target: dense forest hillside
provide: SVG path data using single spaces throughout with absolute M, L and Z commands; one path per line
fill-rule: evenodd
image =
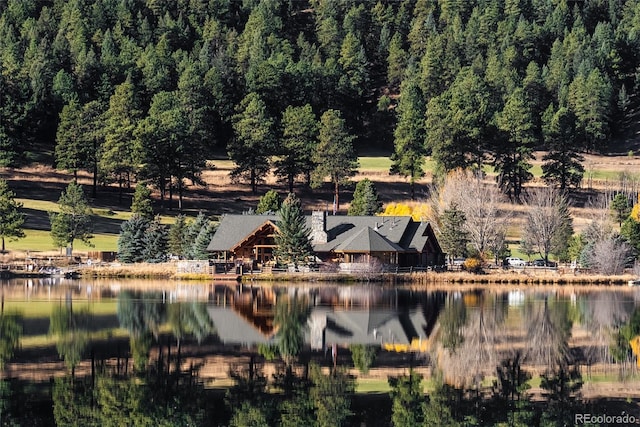
M 286 182 L 310 181 L 322 158 L 351 157 L 351 150 L 335 151 L 334 145 L 377 147 L 393 152 L 391 171 L 414 181 L 423 175 L 424 155 L 432 155 L 438 175 L 459 168 L 493 164 L 504 192 L 515 199 L 531 176 L 529 169 L 534 150 L 544 150 L 543 178 L 565 189 L 579 184 L 583 172 L 582 153 L 609 151 L 613 140 L 624 141 L 633 132 L 640 57 L 640 0 L 307 0 L 0 0 L 0 164 L 7 166 L 38 160 L 42 152 L 53 152 L 56 166 L 67 171 L 89 170 L 98 182 L 148 181 L 163 194 L 172 186 L 180 193 L 184 184 L 197 181 L 212 152 L 223 151 L 236 163 L 232 175 L 255 186 L 272 169 Z M 343 165 L 344 177 L 354 164 Z

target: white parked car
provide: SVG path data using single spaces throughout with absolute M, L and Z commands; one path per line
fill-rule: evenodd
M 526 265 L 527 263 L 523 260 L 521 258 L 515 257 L 509 257 L 505 259 L 507 260 L 506 261 L 509 266 L 516 267 L 522 267 Z

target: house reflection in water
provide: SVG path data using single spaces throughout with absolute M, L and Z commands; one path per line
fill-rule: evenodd
M 332 345 L 347 346 L 354 344 L 373 345 L 393 351 L 427 351 L 430 346 L 430 339 L 434 334 L 438 316 L 445 299 L 445 293 L 428 293 L 397 289 L 387 289 L 367 286 L 313 287 L 292 287 L 282 288 L 239 285 L 230 287 L 217 287 L 215 296 L 208 306 L 208 312 L 216 327 L 220 340 L 227 344 L 251 346 L 276 342 L 277 327 L 274 323 L 274 308 L 279 298 L 299 298 L 309 302 L 309 311 L 305 334 L 306 343 L 311 350 L 323 350 Z

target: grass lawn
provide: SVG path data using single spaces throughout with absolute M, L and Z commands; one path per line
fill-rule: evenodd
M 379 156 L 362 156 L 358 158 L 359 162 L 359 171 L 380 172 L 388 172 L 391 166 L 391 160 L 389 157 Z M 434 161 L 430 157 L 426 157 L 425 160 L 424 171 L 433 171 L 435 165 Z
M 388 379 L 376 378 L 358 378 L 356 382 L 356 393 L 360 393 L 364 394 L 369 393 L 389 393 L 391 389 L 387 380 Z M 428 393 L 434 391 L 434 386 L 433 382 L 429 379 L 422 381 L 424 393 Z
M 48 346 L 56 344 L 56 337 L 52 335 L 33 335 L 35 336 L 22 337 L 20 344 L 22 348 L 30 348 Z M 127 337 L 130 335 L 125 329 L 120 328 L 116 329 L 112 329 L 93 332 L 89 334 L 88 339 L 91 340 L 102 340 L 110 338 L 122 338 Z
M 49 231 L 28 229 L 25 229 L 25 238 L 13 241 L 6 241 L 6 250 L 29 251 L 35 252 L 61 250 L 55 247 Z M 74 242 L 74 250 L 85 251 L 117 251 L 117 242 L 118 236 L 114 234 L 95 234 L 92 240 L 93 248 L 79 241 Z
M 19 313 L 25 318 L 49 318 L 52 311 L 52 301 L 27 300 L 23 301 L 5 300 L 5 310 Z M 117 301 L 95 302 L 79 300 L 73 299 L 73 310 L 83 310 L 88 308 L 89 312 L 94 315 L 117 315 Z M 64 301 L 60 299 L 62 305 Z

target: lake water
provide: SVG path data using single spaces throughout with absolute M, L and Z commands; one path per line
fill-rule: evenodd
M 197 381 L 209 388 L 231 385 L 230 369 L 261 359 L 257 350 L 277 346 L 281 331 L 291 327 L 283 318 L 296 317 L 300 335 L 299 360 L 314 360 L 324 367 L 344 366 L 364 383 L 391 375 L 405 374 L 409 366 L 428 378 L 436 366 L 445 381 L 458 387 L 479 387 L 495 376 L 496 366 L 516 354 L 530 371 L 538 374 L 561 363 L 579 366 L 585 382 L 582 393 L 599 397 L 609 392 L 628 402 L 638 402 L 638 367 L 631 340 L 640 334 L 640 289 L 623 287 L 600 290 L 573 288 L 502 289 L 497 287 L 468 289 L 447 288 L 426 291 L 399 287 L 297 283 L 272 285 L 225 283 L 194 283 L 170 281 L 114 280 L 21 279 L 2 282 L 3 317 L 15 316 L 23 330 L 14 356 L 5 362 L 4 377 L 26 384 L 51 384 L 54 378 L 94 378 L 97 365 L 124 377 L 142 366 L 160 366 L 161 361 L 172 361 L 182 367 L 177 371 L 197 366 Z M 355 370 L 350 351 L 355 345 L 375 349 L 376 358 L 366 376 Z M 263 364 L 267 373 L 275 372 L 277 365 Z M 602 383 L 609 384 L 605 392 L 598 388 Z

